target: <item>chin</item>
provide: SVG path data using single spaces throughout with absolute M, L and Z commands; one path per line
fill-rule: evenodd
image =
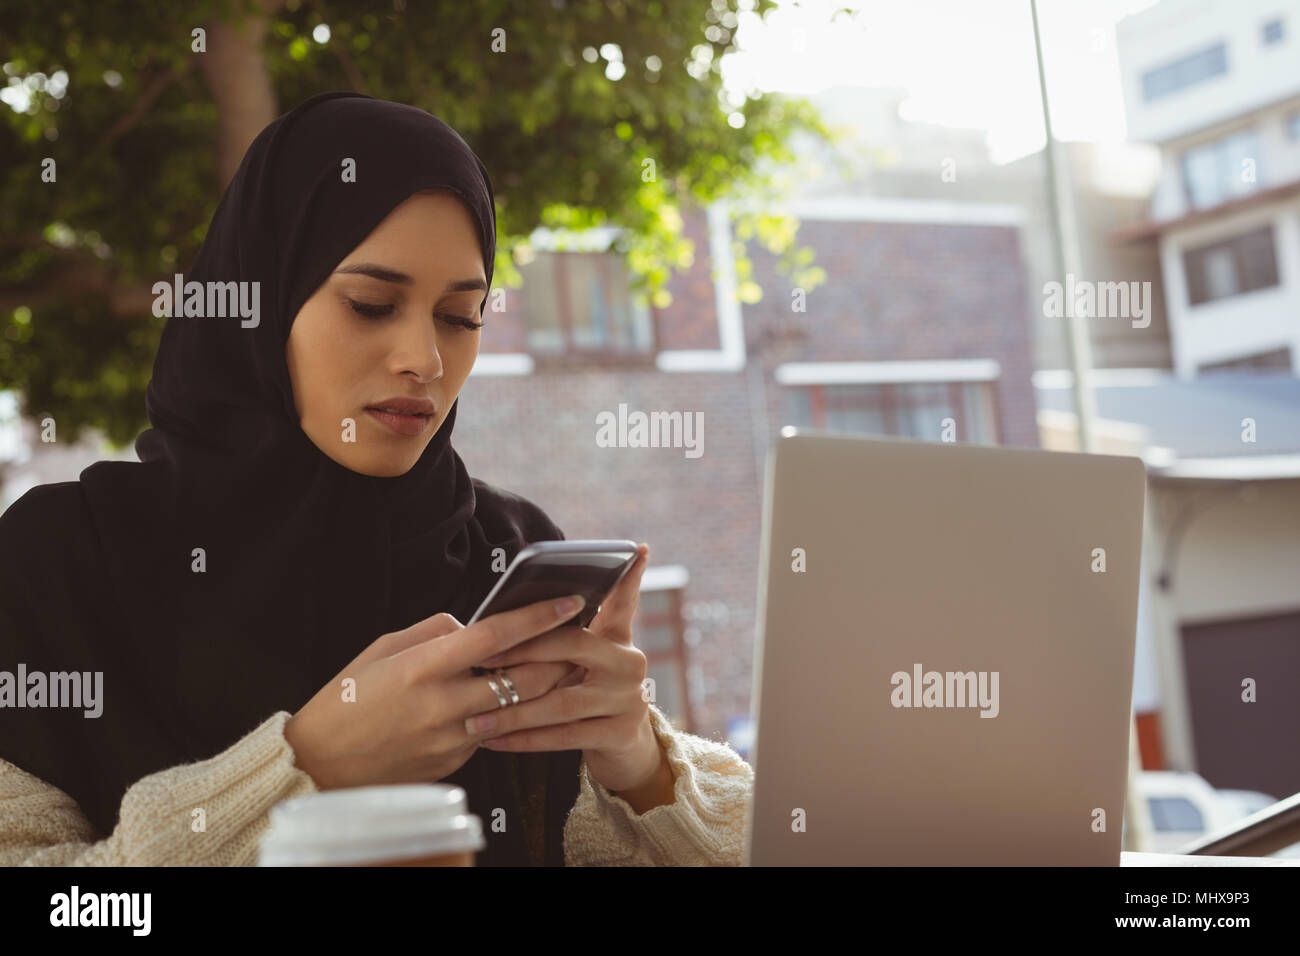
M 365 467 L 352 469 L 373 477 L 398 477 L 408 472 L 414 465 L 417 459 L 408 461 L 404 460 L 383 460 L 364 463 Z
M 339 457 L 335 455 L 328 455 L 335 463 L 354 473 L 370 477 L 398 477 L 408 472 L 415 464 L 419 457 L 412 458 L 408 455 L 384 455 Z

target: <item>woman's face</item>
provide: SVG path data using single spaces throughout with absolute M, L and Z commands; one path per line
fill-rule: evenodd
M 293 322 L 285 353 L 300 426 L 322 452 L 353 472 L 391 478 L 405 473 L 416 463 L 463 387 L 478 354 L 479 308 L 487 289 L 476 229 L 470 213 L 453 194 L 439 190 L 415 194 L 394 209 L 341 263 L 300 309 Z

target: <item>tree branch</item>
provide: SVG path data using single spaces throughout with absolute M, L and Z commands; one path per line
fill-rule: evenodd
M 200 64 L 209 90 L 218 108 L 218 170 L 222 189 L 232 180 L 248 147 L 265 126 L 276 117 L 276 98 L 262 48 L 271 17 L 281 5 L 281 0 L 259 0 L 262 12 L 231 23 L 211 21 L 207 24 L 207 52 L 201 55 Z
M 330 44 L 332 49 L 349 79 L 354 91 L 372 95 L 369 85 L 365 80 L 355 62 L 341 41 Z
M 174 79 L 175 71 L 173 67 L 168 67 L 163 72 L 152 77 L 145 85 L 134 106 L 107 131 L 94 146 L 91 152 L 94 153 L 105 148 L 135 127 Z
M 140 281 L 127 284 L 116 278 L 108 265 L 88 257 L 69 257 L 66 265 L 43 276 L 38 283 L 0 288 L 0 316 L 6 316 L 19 306 L 29 306 L 37 314 L 45 303 L 79 295 L 101 294 L 107 299 L 110 311 L 115 318 L 128 318 L 151 312 L 154 296 L 151 282 Z

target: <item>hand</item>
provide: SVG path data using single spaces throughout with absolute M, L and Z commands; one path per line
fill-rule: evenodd
M 639 585 L 648 561 L 649 547 L 641 544 L 637 560 L 604 603 L 589 628 L 561 627 L 516 647 L 485 663 L 505 667 L 542 663 L 572 662 L 584 669 L 540 697 L 505 709 L 486 707 L 475 719 L 494 718 L 493 726 L 473 726 L 487 748 L 510 751 L 552 751 L 581 749 L 591 777 L 612 792 L 635 790 L 654 778 L 666 759 L 654 733 L 641 687 L 647 671 L 646 656 L 632 643 L 631 622 L 639 600 Z
M 434 615 L 403 630 L 379 637 L 285 723 L 284 736 L 294 751 L 296 765 L 311 776 L 320 790 L 378 784 L 438 781 L 462 766 L 479 746 L 480 738 L 466 734 L 465 718 L 499 705 L 486 679 L 471 675 L 469 668 L 502 651 L 551 630 L 577 613 L 578 607 L 560 612 L 553 601 L 547 600 L 485 618 L 467 627 L 448 614 Z M 544 695 L 573 671 L 571 664 L 540 662 L 512 668 L 509 675 L 522 701 Z M 354 700 L 345 699 L 343 680 L 355 679 Z

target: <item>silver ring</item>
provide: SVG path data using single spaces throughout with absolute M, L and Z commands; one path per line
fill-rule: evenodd
M 499 703 L 499 708 L 504 708 L 510 705 L 501 691 L 495 680 L 488 676 L 487 680 L 493 692 L 496 696 Z
M 497 674 L 497 675 L 505 686 L 510 695 L 512 704 L 517 705 L 520 699 L 514 684 L 506 674 L 502 671 Z

